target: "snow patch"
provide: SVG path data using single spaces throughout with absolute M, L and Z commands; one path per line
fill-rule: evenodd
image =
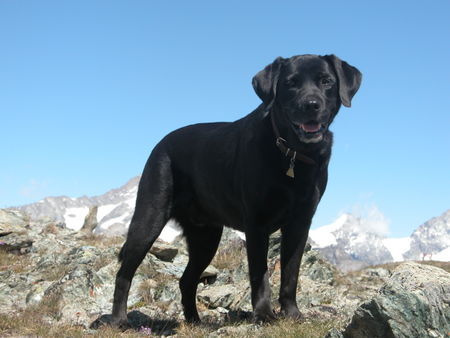
M 109 204 L 107 205 L 103 205 L 98 208 L 97 217 L 97 219 L 98 223 L 102 222 L 103 218 L 106 216 L 120 204 Z
M 160 235 L 159 238 L 160 239 L 168 243 L 170 243 L 174 242 L 177 238 L 179 236 L 182 234 L 182 230 L 178 223 L 172 219 L 167 222 Z
M 110 219 L 104 222 L 100 225 L 100 228 L 103 230 L 107 229 L 113 225 L 117 223 L 121 224 L 125 224 L 125 220 L 129 215 L 130 214 L 126 213 L 118 217 Z M 129 226 L 128 224 L 127 227 Z
M 64 217 L 64 221 L 66 225 L 66 227 L 75 230 L 79 230 L 83 226 L 85 218 L 89 212 L 89 208 L 87 207 L 80 207 L 76 208 L 67 208 L 63 217 Z
M 450 247 L 449 247 L 445 249 L 436 254 L 432 255 L 432 259 L 438 261 L 443 261 L 447 262 L 450 261 Z

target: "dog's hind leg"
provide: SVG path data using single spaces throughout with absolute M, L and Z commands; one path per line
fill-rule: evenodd
M 170 160 L 166 152 L 158 146 L 152 153 L 147 163 L 140 181 L 139 186 L 134 214 L 129 228 L 127 238 L 119 254 L 119 259 L 122 263 L 116 277 L 114 296 L 111 325 L 119 327 L 125 327 L 128 325 L 127 316 L 127 301 L 132 279 L 136 270 L 144 258 L 146 254 L 154 242 L 158 237 L 171 215 L 173 187 L 173 179 L 171 169 Z
M 200 321 L 196 306 L 196 296 L 197 286 L 201 275 L 213 258 L 217 250 L 222 233 L 223 227 L 209 227 L 189 225 L 184 227 L 184 234 L 188 245 L 189 259 L 187 266 L 180 280 L 180 288 L 182 296 L 182 302 L 185 318 L 187 322 L 195 323 Z

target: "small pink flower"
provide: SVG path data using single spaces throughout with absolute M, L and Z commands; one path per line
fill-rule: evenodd
M 150 327 L 147 327 L 141 326 L 138 331 L 140 333 L 144 335 L 151 335 L 152 333 L 152 331 Z

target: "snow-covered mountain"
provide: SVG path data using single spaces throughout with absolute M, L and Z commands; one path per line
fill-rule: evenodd
M 121 235 L 126 234 L 134 210 L 140 175 L 131 179 L 124 185 L 119 188 L 111 190 L 102 195 L 91 197 L 84 196 L 77 198 L 71 198 L 66 196 L 52 197 L 48 197 L 35 203 L 22 206 L 17 208 L 30 215 L 33 219 L 46 218 L 51 218 L 58 222 L 64 223 L 69 228 L 76 230 L 80 229 L 83 225 L 86 217 L 92 207 L 97 206 L 98 207 L 96 216 L 98 224 L 94 231 L 96 234 Z M 170 220 L 159 238 L 169 242 L 175 239 L 181 232 L 176 223 Z
M 377 222 L 367 218 L 363 218 L 348 214 L 344 214 L 331 224 L 310 231 L 311 242 L 313 247 L 321 252 L 331 262 L 344 271 L 355 270 L 366 266 L 398 261 L 430 259 L 445 261 L 450 261 L 450 209 L 442 215 L 432 219 L 419 227 L 410 237 L 398 238 L 389 238 L 382 232 L 378 231 Z
M 438 217 L 433 218 L 416 229 L 411 236 L 411 244 L 409 249 L 404 255 L 406 259 L 418 260 L 422 259 L 445 260 L 450 260 L 450 210 L 447 210 L 445 213 Z
M 111 233 L 120 234 L 125 233 L 132 216 L 135 204 L 137 190 L 140 177 L 134 177 L 120 188 L 111 190 L 104 194 L 99 196 L 89 197 L 85 196 L 77 198 L 71 198 L 66 196 L 48 197 L 35 203 L 22 206 L 18 208 L 27 213 L 32 217 L 36 219 L 46 217 L 55 219 L 58 222 L 65 223 L 68 228 L 77 230 L 81 228 L 88 213 L 90 208 L 94 206 L 98 206 L 97 219 L 98 225 L 95 232 L 100 233 L 107 231 Z
M 328 260 L 344 270 L 354 270 L 370 265 L 379 264 L 395 261 L 428 259 L 450 261 L 450 209 L 442 215 L 432 219 L 417 228 L 410 237 L 400 238 L 390 238 L 386 237 L 387 226 L 384 220 L 375 214 L 370 214 L 366 217 L 357 217 L 351 214 L 343 214 L 331 224 L 310 231 L 310 240 L 314 248 L 320 251 Z M 85 218 L 92 207 L 98 206 L 97 218 L 98 224 L 95 233 L 118 234 L 126 233 L 133 213 L 139 181 L 140 177 L 134 177 L 120 188 L 111 190 L 100 196 L 73 198 L 64 196 L 56 197 L 48 197 L 35 203 L 19 207 L 33 218 L 52 218 L 59 222 L 65 223 L 68 228 L 79 229 L 83 226 Z M 161 236 L 163 240 L 172 241 L 180 232 L 175 223 L 169 220 L 169 226 L 166 226 Z
M 313 248 L 317 249 L 331 262 L 343 270 L 354 270 L 368 265 L 372 265 L 389 262 L 393 261 L 393 256 L 383 242 L 383 235 L 366 226 L 367 220 L 350 214 L 343 214 L 334 223 L 310 231 L 310 237 L 313 242 Z

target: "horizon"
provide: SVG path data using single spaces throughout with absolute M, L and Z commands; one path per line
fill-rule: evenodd
M 279 3 L 261 1 L 214 3 L 199 1 L 188 3 L 166 3 L 103 1 L 64 2 L 44 0 L 37 2 L 0 1 L 0 38 L 3 48 L 0 58 L 0 100 L 2 163 L 0 167 L 0 208 L 29 204 L 49 196 L 96 196 L 118 187 L 141 173 L 152 148 L 170 131 L 192 123 L 236 120 L 248 114 L 261 103 L 251 87 L 251 78 L 278 56 L 288 57 L 299 54 L 335 54 L 364 73 L 361 88 L 354 98 L 350 109 L 343 106 L 331 128 L 335 138 L 329 170 L 329 183 L 313 221 L 312 229 L 332 223 L 342 212 L 378 210 L 384 220 L 381 224 L 391 237 L 407 237 L 420 225 L 450 209 L 450 132 L 450 103 L 447 99 L 450 86 L 450 45 L 445 43 L 450 35 L 450 1 L 438 0 L 429 3 L 391 2 L 363 3 L 356 1 L 310 3 L 294 1 Z

